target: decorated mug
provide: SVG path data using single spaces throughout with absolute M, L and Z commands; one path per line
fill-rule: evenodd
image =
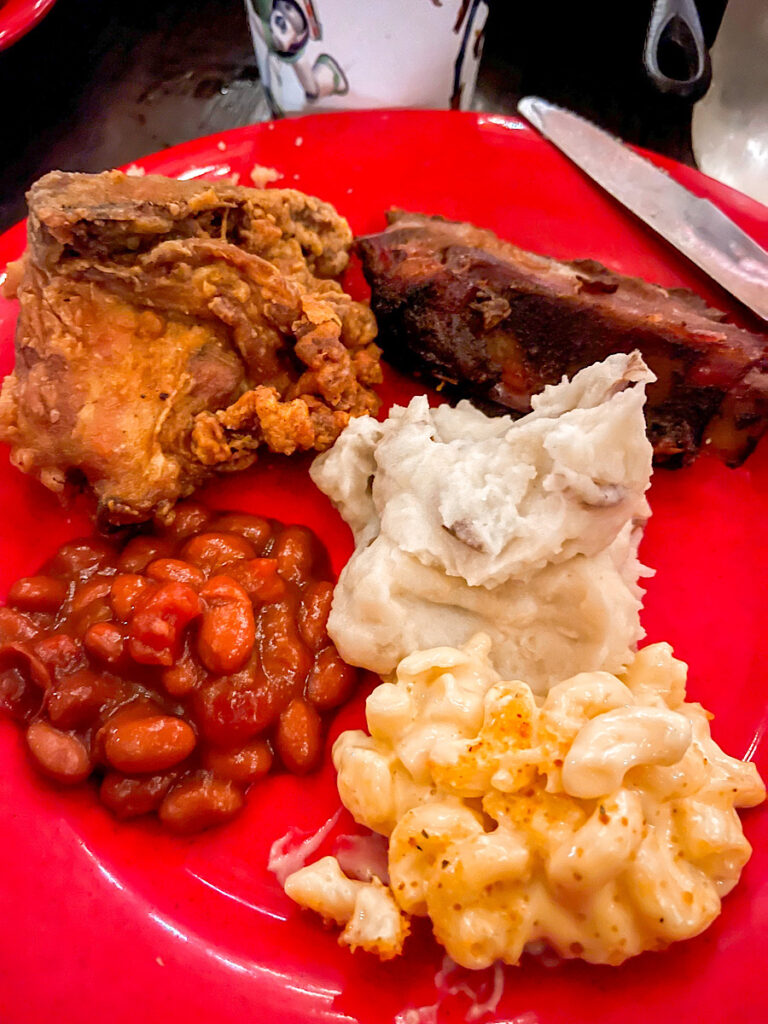
M 488 7 L 485 0 L 340 0 L 244 0 L 262 81 L 275 115 L 315 111 L 382 107 L 467 108 L 471 102 L 480 58 Z

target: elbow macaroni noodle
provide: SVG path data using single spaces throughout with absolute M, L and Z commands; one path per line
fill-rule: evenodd
M 483 968 L 498 960 L 516 964 L 528 943 L 547 941 L 562 957 L 579 957 L 594 963 L 619 964 L 630 956 L 696 935 L 713 921 L 751 852 L 735 810 L 762 802 L 766 793 L 754 765 L 726 756 L 711 738 L 707 712 L 698 704 L 685 702 L 685 665 L 673 658 L 669 644 L 646 646 L 620 678 L 604 672 L 583 673 L 553 687 L 546 698 L 536 698 L 526 683 L 501 681 L 490 663 L 490 640 L 480 633 L 462 649 L 444 647 L 412 654 L 399 664 L 394 682 L 381 684 L 367 699 L 368 735 L 359 731 L 342 733 L 333 749 L 341 799 L 359 823 L 389 837 L 389 884 L 349 879 L 330 856 L 291 875 L 285 883 L 289 897 L 345 927 L 340 942 L 388 957 L 401 953 L 411 915 L 431 917 L 435 935 L 455 961 L 468 968 Z

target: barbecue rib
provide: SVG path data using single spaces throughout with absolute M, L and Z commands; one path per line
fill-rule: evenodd
M 213 472 L 240 469 L 252 464 L 261 445 L 278 452 L 328 448 L 351 416 L 377 411 L 378 401 L 370 386 L 380 380 L 375 322 L 368 308 L 351 300 L 332 279 L 346 267 L 351 237 L 348 225 L 329 205 L 295 191 L 249 189 L 200 181 L 179 182 L 155 176 L 130 177 L 115 171 L 95 175 L 50 173 L 29 191 L 28 249 L 23 259 L 9 269 L 7 291 L 20 299 L 15 371 L 6 379 L 0 399 L 0 439 L 10 442 L 12 462 L 58 492 L 71 481 L 88 481 L 97 496 L 99 518 L 114 524 L 162 515 Z
M 439 385 L 452 397 L 468 397 L 488 412 L 528 412 L 531 395 L 613 352 L 638 349 L 659 380 L 648 388 L 647 423 L 657 463 L 673 466 L 689 463 L 706 443 L 730 465 L 739 464 L 751 451 L 768 423 L 768 339 L 722 322 L 722 316 L 690 292 L 672 290 L 614 273 L 593 260 L 560 261 L 522 250 L 473 225 L 394 210 L 386 231 L 357 240 L 380 331 L 379 341 L 389 362 Z

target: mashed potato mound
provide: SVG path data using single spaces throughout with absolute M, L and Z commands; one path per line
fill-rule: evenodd
M 383 424 L 367 417 L 352 421 L 330 451 L 314 460 L 311 478 L 332 500 L 354 532 L 357 549 L 338 579 L 328 631 L 346 661 L 385 675 L 410 651 L 446 644 L 458 645 L 482 630 L 492 638 L 495 668 L 506 678 L 525 678 L 538 693 L 576 671 L 622 671 L 641 636 L 638 542 L 650 511 L 645 496 L 650 480 L 652 450 L 644 429 L 645 384 L 654 379 L 637 352 L 613 355 L 533 397 L 533 411 L 521 419 L 489 418 L 466 402 L 430 409 L 425 396 L 414 398 L 407 408 L 395 406 Z

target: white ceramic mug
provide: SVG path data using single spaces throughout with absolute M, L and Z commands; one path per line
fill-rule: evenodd
M 486 0 L 244 0 L 263 84 L 275 114 L 383 107 L 467 108 L 471 102 L 482 48 L 483 32 L 488 12 Z

